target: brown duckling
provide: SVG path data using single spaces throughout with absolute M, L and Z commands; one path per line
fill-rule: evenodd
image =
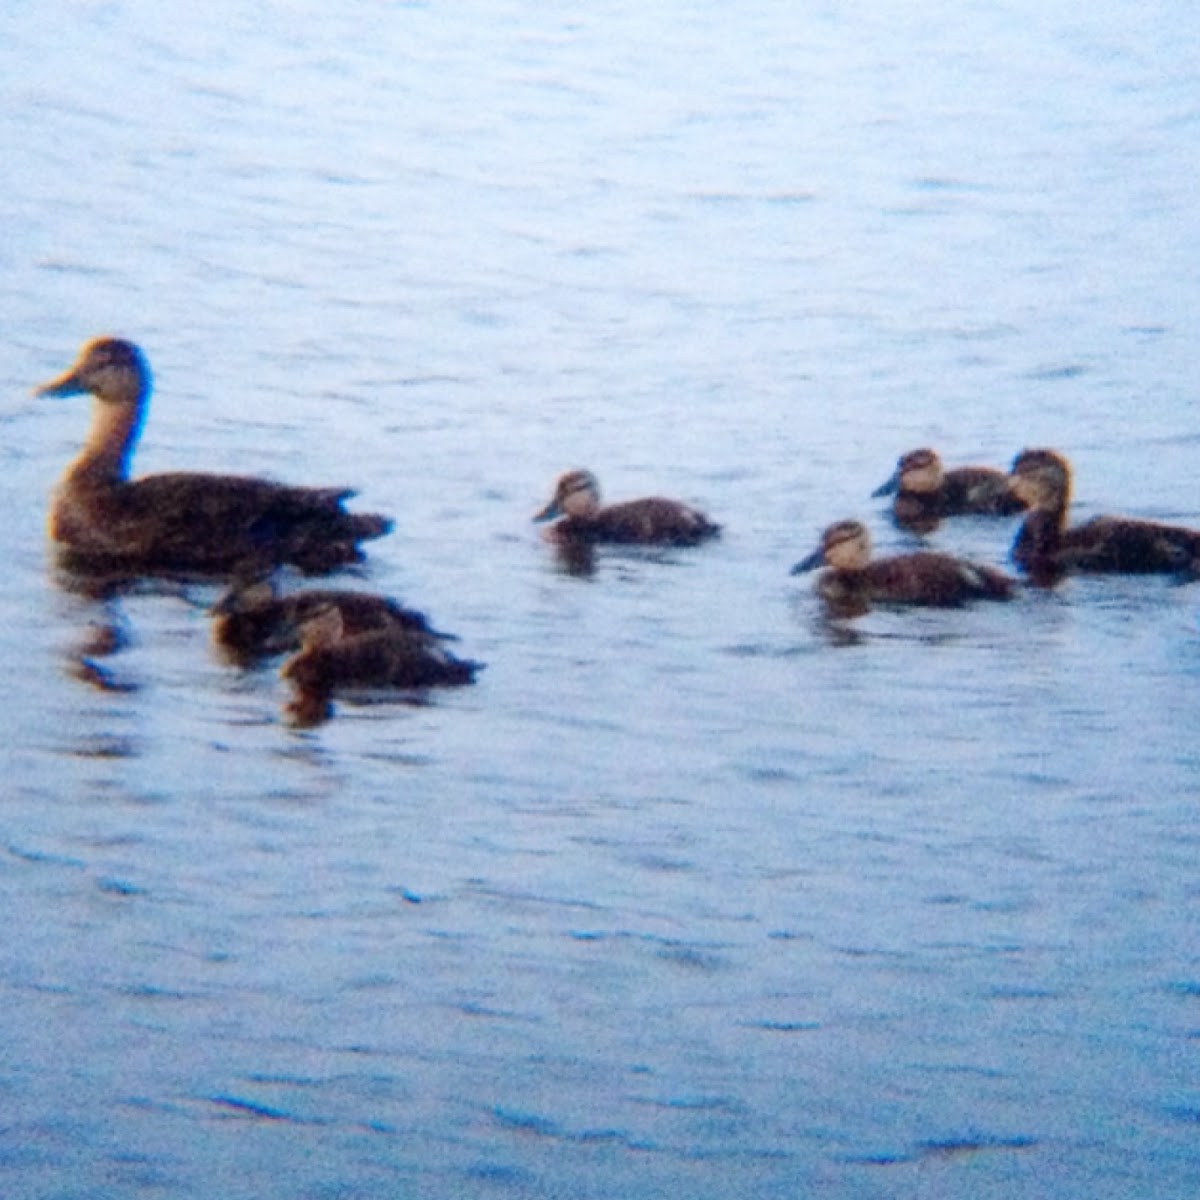
M 1070 464 L 1060 453 L 1046 449 L 1029 449 L 1016 456 L 1011 471 L 1013 489 L 1031 509 L 1016 536 L 1012 552 L 1013 560 L 1038 584 L 1052 584 L 1068 573 L 1150 573 L 1195 574 L 1200 570 L 1200 531 L 1172 525 L 1133 518 L 1098 516 L 1070 529 L 1066 525 L 1072 482 Z
M 293 686 L 295 695 L 288 707 L 289 714 L 297 724 L 314 724 L 327 717 L 333 695 L 354 691 L 387 689 L 410 690 L 471 684 L 483 664 L 456 658 L 443 648 L 436 637 L 399 625 L 370 629 L 356 634 L 347 632 L 341 609 L 330 606 L 307 621 L 300 629 L 301 648 L 282 665 L 281 676 Z
M 945 470 L 939 455 L 931 448 L 920 448 L 902 455 L 892 477 L 872 493 L 875 497 L 894 495 L 893 516 L 897 524 L 921 532 L 931 532 L 943 517 L 973 514 L 990 515 L 1012 515 L 1024 509 L 1025 504 L 1013 493 L 1008 473 L 994 468 L 970 466 Z
M 846 520 L 827 527 L 819 548 L 792 568 L 792 574 L 799 574 L 823 565 L 827 567 L 818 580 L 817 591 L 836 614 L 844 616 L 861 615 L 874 603 L 954 607 L 974 599 L 1009 600 L 1014 594 L 1015 582 L 998 569 L 926 550 L 898 555 L 872 561 L 870 535 L 861 521 Z
M 75 363 L 61 375 L 36 389 L 38 395 L 63 396 L 90 393 L 94 398 L 91 428 L 82 450 L 61 479 L 51 507 L 48 533 L 67 558 L 80 567 L 121 571 L 219 573 L 289 563 L 306 572 L 319 573 L 362 559 L 359 542 L 386 534 L 392 522 L 378 514 L 351 514 L 342 506 L 353 490 L 285 485 L 258 478 L 216 474 L 165 473 L 129 480 L 130 463 L 145 419 L 151 388 L 151 372 L 139 348 L 127 340 L 101 336 L 84 345 Z
M 719 533 L 720 526 L 712 522 L 701 512 L 679 501 L 657 497 L 651 497 L 602 506 L 597 480 L 590 471 L 576 468 L 558 478 L 552 500 L 533 517 L 538 522 L 558 518 L 548 532 L 553 539 L 561 542 L 612 543 L 689 546 L 697 544 Z
M 320 588 L 280 595 L 270 580 L 258 580 L 252 583 L 232 588 L 211 610 L 213 643 L 232 661 L 245 665 L 259 659 L 296 650 L 301 646 L 301 629 L 308 622 L 326 610 L 336 608 L 341 615 L 344 636 L 350 636 L 376 629 L 401 628 L 434 641 L 453 640 L 453 636 L 433 630 L 423 613 L 405 608 L 388 597 L 345 589 Z

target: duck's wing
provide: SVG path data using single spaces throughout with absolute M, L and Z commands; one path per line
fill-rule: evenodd
M 406 608 L 392 598 L 372 593 L 345 589 L 319 588 L 293 593 L 284 600 L 289 623 L 298 629 L 322 608 L 336 607 L 341 614 L 347 634 L 357 634 L 379 629 L 400 628 L 414 635 L 422 635 L 431 640 L 456 640 L 455 636 L 433 628 L 425 614 L 414 609 Z
M 1007 473 L 989 467 L 961 467 L 947 472 L 944 481 L 944 515 L 971 514 L 1012 515 L 1026 507 L 1013 495 Z
M 1169 573 L 1193 570 L 1200 554 L 1200 533 L 1186 528 L 1131 518 L 1099 516 L 1064 532 L 1056 558 L 1065 569 L 1080 571 L 1135 573 Z
M 343 637 L 325 645 L 305 646 L 284 664 L 280 674 L 300 691 L 327 694 L 373 688 L 419 688 L 472 683 L 482 664 L 458 658 L 424 635 L 399 628 L 389 628 Z
M 921 551 L 872 561 L 862 571 L 869 583 L 872 599 L 941 607 L 953 607 L 975 598 L 1006 599 L 1013 595 L 1014 582 L 1002 572 L 994 568 L 935 552 Z
M 598 538 L 615 542 L 654 543 L 689 545 L 718 534 L 720 527 L 698 510 L 677 501 L 656 496 L 606 506 L 587 522 Z
M 117 489 L 111 504 L 111 539 L 116 549 L 130 559 L 171 566 L 199 568 L 254 563 L 291 563 L 307 571 L 321 571 L 361 559 L 358 542 L 387 533 L 392 523 L 381 515 L 348 513 L 343 502 L 355 493 L 350 489 L 294 487 L 252 477 L 169 473 L 148 476 Z

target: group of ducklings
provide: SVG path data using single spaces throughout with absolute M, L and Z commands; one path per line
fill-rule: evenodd
M 281 673 L 295 690 L 288 713 L 300 725 L 324 720 L 334 694 L 361 688 L 409 689 L 471 683 L 481 664 L 455 657 L 423 614 L 363 591 L 323 588 L 278 595 L 269 577 L 276 568 L 289 565 L 310 576 L 362 561 L 361 543 L 388 533 L 393 523 L 383 515 L 347 511 L 352 489 L 293 486 L 253 477 L 175 472 L 130 479 L 130 464 L 146 414 L 153 379 L 141 349 L 123 338 L 99 337 L 87 342 L 66 372 L 36 389 L 45 396 L 92 395 L 92 423 L 82 450 L 67 468 L 53 496 L 48 533 L 69 570 L 124 578 L 177 573 L 229 579 L 234 584 L 213 610 L 213 637 L 231 659 L 244 665 L 287 653 Z M 1013 549 L 1013 559 L 1035 585 L 1050 586 L 1068 572 L 1196 572 L 1200 563 L 1200 531 L 1140 520 L 1102 516 L 1068 529 L 1071 477 L 1068 462 L 1052 450 L 1024 450 L 1007 472 L 977 466 L 945 470 L 934 450 L 907 453 L 877 495 L 894 495 L 893 514 L 897 522 L 923 535 L 943 518 L 962 514 L 1025 515 Z M 859 521 L 840 521 L 825 530 L 819 549 L 793 567 L 793 574 L 824 566 L 816 588 L 833 614 L 853 617 L 875 603 L 953 606 L 974 599 L 1009 599 L 1016 582 L 997 568 L 926 550 L 871 560 L 868 529 Z M 676 500 L 653 497 L 604 506 L 593 474 L 575 469 L 559 477 L 552 499 L 533 519 L 554 522 L 547 532 L 570 566 L 586 565 L 596 543 L 696 546 L 721 530 L 701 512 Z
M 1200 573 L 1200 532 L 1174 525 L 1126 517 L 1098 516 L 1076 527 L 1067 526 L 1072 484 L 1070 465 L 1062 455 L 1050 449 L 1027 449 L 1018 454 L 1007 472 L 984 466 L 945 470 L 936 452 L 924 447 L 901 456 L 893 476 L 873 493 L 877 496 L 894 495 L 892 514 L 897 524 L 920 534 L 929 533 L 943 518 L 964 515 L 1024 516 L 1012 548 L 1012 559 L 1034 586 L 1050 587 L 1070 573 L 1164 573 L 1187 577 Z M 955 606 L 974 599 L 1007 600 L 1015 594 L 1017 581 L 995 567 L 924 550 L 871 561 L 869 533 L 860 521 L 841 521 L 825 529 L 820 548 L 793 568 L 794 574 L 826 565 L 816 588 L 833 614 L 851 617 L 869 609 L 871 602 Z

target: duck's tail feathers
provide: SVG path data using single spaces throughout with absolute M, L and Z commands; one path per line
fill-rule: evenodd
M 357 541 L 368 540 L 386 535 L 393 529 L 394 523 L 391 519 L 381 514 L 371 513 L 348 513 L 351 536 Z

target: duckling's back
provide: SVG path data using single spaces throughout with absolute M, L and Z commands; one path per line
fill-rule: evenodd
M 678 501 L 659 497 L 650 497 L 606 506 L 587 517 L 567 517 L 556 526 L 558 536 L 589 541 L 654 545 L 694 545 L 719 534 L 720 526 L 709 520 L 702 512 Z

